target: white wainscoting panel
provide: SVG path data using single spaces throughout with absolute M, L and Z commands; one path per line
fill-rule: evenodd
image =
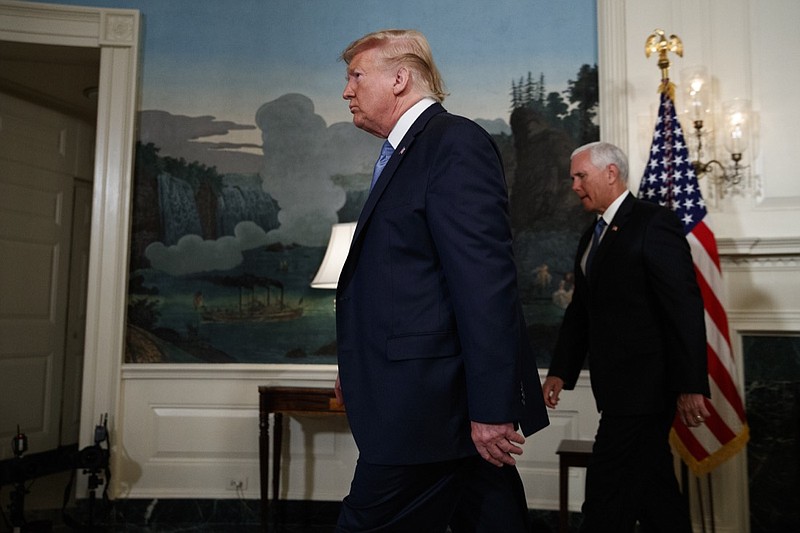
M 358 455 L 357 449 L 344 415 L 324 415 L 284 416 L 284 422 L 289 421 L 284 431 L 283 442 L 280 495 L 281 499 L 302 500 L 318 500 L 339 501 L 347 494 Z
M 112 433 L 112 463 L 114 492 L 118 498 L 239 498 L 256 499 L 260 497 L 258 385 L 333 387 L 336 371 L 335 366 L 317 365 L 126 365 L 123 369 L 122 411 Z M 291 499 L 338 501 L 346 495 L 357 458 L 357 450 L 343 415 L 285 415 L 280 490 L 280 498 Z M 594 439 L 598 418 L 587 375 L 583 375 L 574 391 L 563 391 L 559 408 L 550 412 L 552 425 L 528 439 L 518 463 L 531 509 L 558 509 L 558 457 L 555 452 L 562 439 Z M 584 469 L 570 469 L 570 509 L 579 510 L 583 497 Z M 243 480 L 243 491 L 229 490 L 230 480 Z

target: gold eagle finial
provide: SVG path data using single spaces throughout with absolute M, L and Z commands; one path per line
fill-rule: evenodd
M 669 70 L 670 62 L 667 56 L 667 52 L 673 52 L 682 58 L 683 52 L 683 45 L 681 39 L 675 35 L 671 35 L 667 38 L 665 32 L 660 29 L 656 29 L 652 34 L 647 37 L 645 45 L 645 54 L 648 59 L 651 54 L 658 53 L 658 62 L 657 64 L 661 71 L 662 82 L 659 88 L 659 92 L 667 91 L 671 98 L 674 100 L 674 84 L 669 81 Z

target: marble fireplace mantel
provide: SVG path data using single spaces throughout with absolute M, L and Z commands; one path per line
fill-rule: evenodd
M 796 261 L 800 258 L 800 237 L 772 237 L 760 238 L 749 237 L 747 238 L 717 238 L 717 246 L 721 257 L 733 259 L 747 257 L 762 257 L 792 259 Z

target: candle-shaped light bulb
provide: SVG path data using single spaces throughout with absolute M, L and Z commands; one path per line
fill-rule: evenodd
M 701 121 L 705 119 L 710 110 L 709 99 L 710 88 L 708 84 L 708 76 L 704 67 L 692 67 L 682 71 L 681 76 L 684 81 L 684 92 L 686 100 L 685 111 L 693 121 Z
M 730 125 L 731 149 L 731 153 L 741 153 L 743 150 L 743 133 L 742 122 L 743 122 L 741 113 L 736 113 L 731 116 Z
M 734 100 L 723 104 L 723 112 L 726 119 L 726 127 L 724 133 L 723 131 L 725 148 L 732 154 L 742 154 L 746 149 L 749 142 L 749 103 L 744 100 Z

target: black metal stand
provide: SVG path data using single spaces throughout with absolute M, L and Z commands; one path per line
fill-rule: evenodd
M 10 520 L 14 532 L 19 532 L 25 524 L 24 511 L 24 498 L 27 491 L 26 490 L 23 482 L 17 482 L 14 486 L 14 490 L 11 494 L 11 499 L 9 508 L 10 512 Z
M 88 521 L 87 526 L 90 530 L 94 530 L 94 507 L 96 500 L 96 490 L 102 483 L 97 470 L 84 470 L 84 474 L 89 474 L 88 483 L 89 492 L 88 507 Z
M 17 429 L 17 433 L 12 439 L 12 449 L 15 457 L 14 478 L 14 490 L 11 494 L 10 509 L 9 507 L 11 524 L 15 533 L 20 531 L 25 524 L 24 511 L 24 501 L 26 490 L 24 483 L 25 478 L 23 472 L 22 457 L 28 448 L 27 436 L 22 433 L 18 424 Z

